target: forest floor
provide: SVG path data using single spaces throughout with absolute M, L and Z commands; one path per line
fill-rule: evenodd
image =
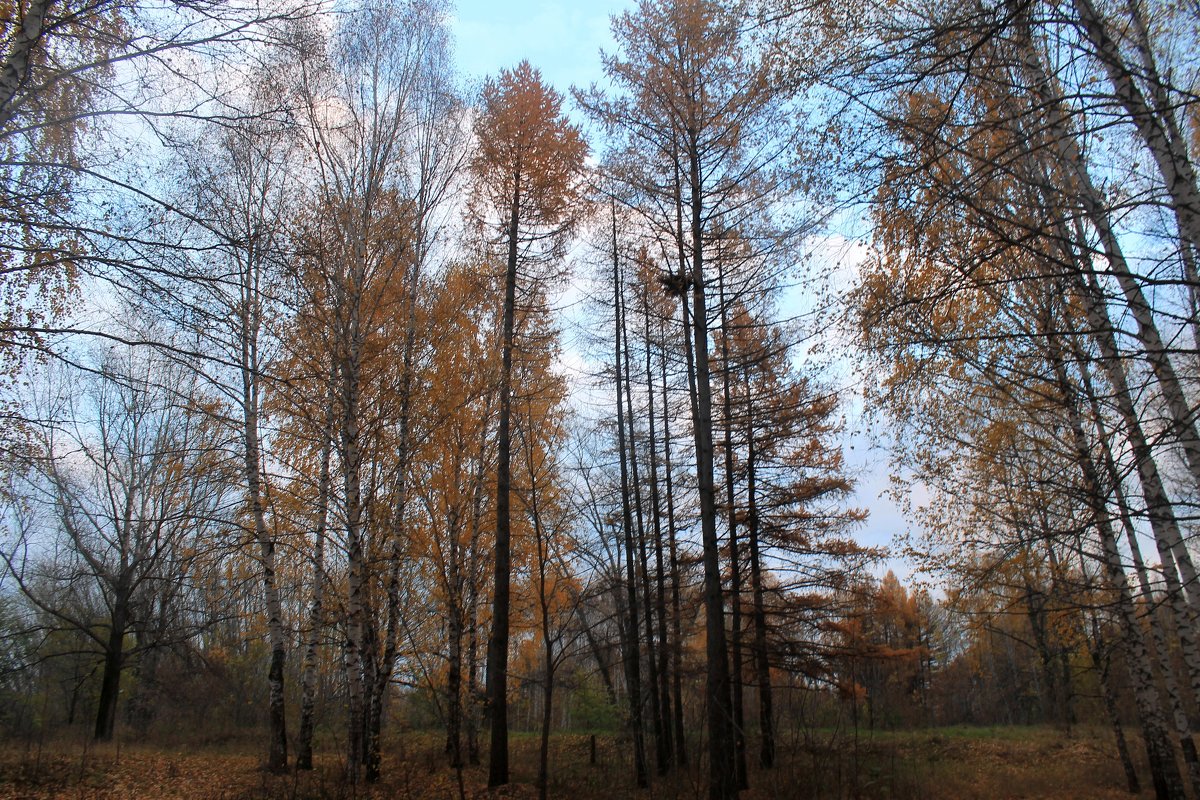
M 411 733 L 387 744 L 382 781 L 372 786 L 348 786 L 341 781 L 342 763 L 333 755 L 318 757 L 315 771 L 274 775 L 265 772 L 250 740 L 180 749 L 148 745 L 15 742 L 0 745 L 0 798 L 41 798 L 219 800 L 372 800 L 376 798 L 468 800 L 496 797 L 534 800 L 537 738 L 516 733 L 512 739 L 513 783 L 497 794 L 487 794 L 485 768 L 464 768 L 461 778 L 447 766 L 435 735 Z M 1079 728 L 1070 735 L 1050 728 L 1002 728 L 950 728 L 856 736 L 828 732 L 806 733 L 780 745 L 780 765 L 769 771 L 751 770 L 751 789 L 742 793 L 743 800 L 890 798 L 956 800 L 974 798 L 1038 798 L 1070 800 L 1130 798 L 1109 735 Z M 597 736 L 597 764 L 590 765 L 590 736 L 560 733 L 552 739 L 550 797 L 591 800 L 626 797 L 657 798 L 704 798 L 705 794 L 701 772 L 692 768 L 654 781 L 650 790 L 634 790 L 625 745 L 611 736 Z

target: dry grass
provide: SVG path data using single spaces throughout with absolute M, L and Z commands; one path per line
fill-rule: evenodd
M 743 800 L 887 798 L 941 800 L 981 798 L 1039 798 L 1068 800 L 1128 798 L 1112 744 L 1103 733 L 1077 732 L 1073 737 L 1045 728 L 957 729 L 852 737 L 830 734 L 797 736 L 781 753 L 781 763 L 772 771 L 752 770 L 750 791 L 742 793 Z M 323 754 L 312 772 L 272 775 L 263 770 L 252 742 L 231 742 L 188 750 L 139 745 L 93 745 L 83 742 L 58 742 L 40 747 L 11 745 L 0 750 L 0 798 L 75 798 L 93 800 L 156 798 L 175 800 L 294 800 L 412 798 L 485 798 L 486 770 L 477 766 L 464 769 L 461 777 L 445 766 L 437 735 L 410 734 L 388 743 L 382 782 L 372 786 L 348 786 L 341 780 L 343 765 L 335 755 Z M 705 795 L 701 771 L 694 768 L 655 780 L 650 790 L 636 791 L 631 784 L 627 748 L 610 736 L 598 738 L 597 765 L 588 765 L 589 736 L 564 734 L 553 738 L 551 796 L 571 800 L 606 800 L 617 797 L 700 798 Z M 518 735 L 513 738 L 513 784 L 497 796 L 527 800 L 535 798 L 536 738 Z

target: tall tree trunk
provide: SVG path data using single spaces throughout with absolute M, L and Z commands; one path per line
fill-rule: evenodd
M 755 441 L 754 414 L 748 406 L 746 410 L 747 442 L 747 521 L 750 556 L 750 573 L 753 599 L 754 659 L 759 702 L 760 765 L 766 769 L 774 766 L 775 754 L 773 698 L 770 674 L 765 601 L 759 543 L 759 523 L 757 507 L 757 453 Z M 751 397 L 748 373 L 746 383 L 746 402 L 749 407 Z
M 1152 449 L 1147 441 L 1127 382 L 1106 299 L 1097 277 L 1080 219 L 1074 219 L 1072 237 L 1064 220 L 1057 221 L 1059 247 L 1063 261 L 1074 268 L 1073 289 L 1081 299 L 1091 335 L 1100 353 L 1100 364 L 1110 385 L 1136 465 L 1154 538 L 1164 565 L 1173 561 L 1172 554 L 1183 554 L 1178 560 L 1179 572 L 1189 590 L 1186 596 L 1174 571 L 1165 572 L 1168 600 L 1180 632 L 1182 649 L 1193 696 L 1200 696 L 1200 647 L 1195 638 L 1196 609 L 1200 606 L 1200 585 L 1189 553 L 1183 544 L 1173 507 L 1161 478 Z M 1040 60 L 1030 44 L 1026 18 L 1018 13 L 1017 20 L 1024 49 L 1023 69 L 1027 80 L 1038 82 L 1036 94 L 1047 103 L 1059 139 L 1055 142 L 1059 155 L 1059 166 L 1078 193 L 1091 223 L 1098 230 L 1109 267 L 1116 275 L 1138 326 L 1138 333 L 1172 415 L 1172 427 L 1183 446 L 1193 476 L 1200 484 L 1200 462 L 1192 464 L 1188 442 L 1195 439 L 1195 428 L 1169 358 L 1161 340 L 1149 306 L 1127 264 L 1100 197 L 1089 176 L 1061 105 L 1061 99 L 1051 90 L 1052 80 L 1042 69 Z M 1078 243 L 1078 253 L 1066 244 L 1072 240 Z
M 619 452 L 623 533 L 625 548 L 626 587 L 628 619 L 626 640 L 625 667 L 629 694 L 633 740 L 636 785 L 640 788 L 647 786 L 646 762 L 643 735 L 642 706 L 640 668 L 639 627 L 635 548 L 632 512 L 630 504 L 630 486 L 625 433 L 626 429 L 622 362 L 624 321 L 622 317 L 622 282 L 617 241 L 615 203 L 612 212 L 612 244 L 614 299 L 614 366 L 616 383 L 618 448 Z
M 311 607 L 309 617 L 309 628 L 302 668 L 301 685 L 301 714 L 296 763 L 297 769 L 308 770 L 313 769 L 312 754 L 312 741 L 315 728 L 315 711 L 317 688 L 317 653 L 321 636 L 323 602 L 326 578 L 324 552 L 328 521 L 329 500 L 331 489 L 332 410 L 333 404 L 329 402 L 327 412 L 318 482 L 317 523 L 315 534 L 313 564 L 314 578 Z
M 1093 460 L 1081 417 L 1059 356 L 1052 352 L 1051 359 L 1062 396 L 1062 404 L 1069 417 L 1074 450 L 1083 480 L 1083 489 L 1101 544 L 1100 560 L 1106 571 L 1110 586 L 1117 595 L 1117 609 L 1123 624 L 1128 666 L 1140 717 L 1157 800 L 1184 800 L 1187 795 L 1166 731 L 1161 704 L 1150 667 L 1150 658 L 1120 556 L 1101 482 Z M 1056 342 L 1051 337 L 1050 346 L 1056 348 Z
M 258 355 L 259 299 L 251 267 L 244 267 L 242 279 L 240 305 L 240 359 L 242 390 L 244 474 L 255 539 L 258 545 L 268 622 L 268 636 L 271 652 L 268 674 L 269 697 L 268 770 L 282 771 L 287 769 L 287 745 L 284 682 L 286 643 L 282 617 L 282 604 L 276 580 L 275 541 L 266 526 L 262 480 L 261 441 L 259 428 L 260 382 Z
M 1170 656 L 1165 629 L 1153 618 L 1159 602 L 1155 598 L 1149 573 L 1141 554 L 1132 514 L 1122 483 L 1122 476 L 1110 447 L 1098 398 L 1092 387 L 1086 363 L 1081 363 L 1079 368 L 1083 390 L 1090 404 L 1097 427 L 1097 438 L 1100 448 L 1101 464 L 1108 476 L 1111 487 L 1110 492 L 1116 502 L 1119 516 L 1126 538 L 1147 617 L 1147 629 L 1151 637 L 1146 645 L 1151 664 L 1157 663 L 1167 697 L 1176 735 L 1187 766 L 1194 794 L 1200 797 L 1200 762 L 1185 709 L 1185 704 Z M 1173 571 L 1173 564 L 1163 563 L 1163 573 Z M 1174 590 L 1178 592 L 1177 581 Z
M 728 654 L 726 643 L 720 561 L 720 546 L 716 529 L 716 507 L 712 423 L 713 419 L 709 361 L 707 312 L 703 266 L 704 216 L 698 133 L 689 129 L 687 133 L 688 177 L 690 195 L 692 262 L 692 317 L 696 397 L 693 422 L 697 468 L 697 486 L 699 498 L 704 576 L 704 598 L 706 629 L 706 698 L 709 735 L 709 800 L 733 800 L 738 794 L 734 747 Z
M 497 445 L 496 534 L 494 564 L 492 629 L 488 644 L 487 691 L 491 733 L 488 784 L 490 788 L 506 784 L 509 778 L 507 696 L 511 561 L 511 444 L 510 440 L 512 377 L 512 360 L 514 339 L 521 187 L 521 177 L 518 173 L 515 180 L 507 231 L 507 253 L 502 330 L 502 364 Z
M 722 414 L 723 429 L 724 471 L 729 538 L 731 621 L 730 649 L 733 663 L 731 678 L 735 764 L 738 786 L 744 789 L 749 787 L 746 761 L 744 697 L 743 684 L 744 663 L 741 642 L 742 615 L 741 610 L 741 565 L 738 542 L 733 440 L 733 419 L 729 346 L 728 312 L 724 284 L 724 265 L 718 257 L 717 275 L 721 328 Z
M 672 442 L 665 347 L 666 343 L 664 330 L 661 365 L 665 488 L 667 511 L 669 554 L 671 580 L 671 650 L 672 705 L 674 730 L 675 760 L 680 767 L 687 764 L 687 753 L 682 696 L 682 631 L 681 580 L 676 529 L 672 459 L 671 454 Z
M 627 311 L 623 288 L 618 293 L 618 301 L 621 305 L 621 339 L 624 363 L 624 381 L 628 426 L 627 432 L 630 474 L 633 496 L 637 535 L 638 563 L 640 575 L 642 618 L 644 622 L 648 693 L 650 701 L 651 726 L 655 742 L 657 771 L 660 775 L 666 773 L 669 765 L 669 751 L 664 748 L 665 740 L 662 725 L 652 607 L 645 519 L 639 469 L 638 446 L 632 397 L 633 374 L 631 364 Z
M 657 656 L 657 670 L 660 723 L 659 727 L 662 743 L 660 749 L 660 768 L 664 772 L 670 767 L 673 745 L 670 690 L 668 672 L 668 646 L 665 575 L 664 568 L 662 518 L 659 489 L 658 450 L 656 423 L 654 375 L 651 356 L 650 307 L 648 296 L 651 287 L 647 284 L 642 287 L 644 327 L 646 391 L 649 440 L 650 494 L 651 513 L 654 525 L 654 547 L 656 578 L 656 614 L 658 639 Z
M 394 508 L 390 528 L 384 640 L 371 687 L 372 691 L 366 736 L 366 778 L 368 782 L 378 782 L 381 766 L 381 732 L 387 697 L 397 655 L 400 619 L 402 611 L 400 577 L 401 568 L 407 561 L 404 551 L 408 504 L 408 469 L 411 449 L 410 434 L 414 379 L 414 365 L 417 337 L 417 298 L 423 251 L 418 240 L 412 263 L 407 266 L 405 274 L 405 323 L 399 393 L 400 405 L 396 439 L 396 464 L 393 485 Z
M 344 358 L 339 370 L 342 411 L 340 438 L 344 488 L 348 583 L 347 602 L 347 634 L 345 644 L 345 663 L 347 678 L 347 780 L 355 784 L 360 776 L 364 750 L 364 737 L 366 722 L 366 703 L 365 668 L 372 655 L 367 648 L 367 579 L 362 527 L 361 452 L 358 415 L 359 391 L 358 358 L 354 352 Z
M 1101 356 L 1100 363 L 1111 388 L 1123 425 L 1123 431 L 1132 451 L 1154 539 L 1162 562 L 1168 603 L 1180 634 L 1181 649 L 1188 672 L 1192 697 L 1200 696 L 1200 647 L 1195 638 L 1196 607 L 1200 600 L 1200 587 L 1192 561 L 1183 540 L 1171 501 L 1168 496 L 1151 447 L 1146 439 L 1118 351 L 1112 325 L 1095 277 L 1077 279 L 1089 326 Z M 1080 369 L 1085 391 L 1094 398 L 1086 363 L 1081 361 Z M 1179 577 L 1191 589 L 1189 598 L 1185 593 Z M 1173 556 L 1177 553 L 1183 553 L 1177 563 Z

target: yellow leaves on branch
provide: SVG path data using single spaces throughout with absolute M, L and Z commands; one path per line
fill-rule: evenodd
M 486 83 L 482 92 L 480 114 L 475 125 L 478 149 L 469 167 L 482 191 L 482 199 L 488 207 L 475 209 L 478 216 L 485 218 L 494 215 L 499 226 L 508 226 L 512 215 L 520 218 L 523 228 L 557 227 L 575 214 L 582 195 L 581 170 L 588 148 L 579 129 L 568 122 L 562 111 L 562 95 L 544 84 L 540 73 L 525 60 L 511 70 L 502 70 L 497 78 Z

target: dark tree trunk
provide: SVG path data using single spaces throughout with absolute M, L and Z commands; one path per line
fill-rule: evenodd
M 612 251 L 613 261 L 615 333 L 614 366 L 616 383 L 617 429 L 620 470 L 623 534 L 625 547 L 626 592 L 628 619 L 625 641 L 627 645 L 624 659 L 629 694 L 634 753 L 635 777 L 636 785 L 640 788 L 647 786 L 647 775 L 643 731 L 640 666 L 639 629 L 635 547 L 629 483 L 628 456 L 626 447 L 622 363 L 624 322 L 622 316 L 622 279 L 620 270 L 614 205 L 612 221 Z
M 676 533 L 673 474 L 671 454 L 670 408 L 669 404 L 664 332 L 664 352 L 661 361 L 665 488 L 666 497 L 671 585 L 672 620 L 671 645 L 672 706 L 674 727 L 675 760 L 679 766 L 687 765 L 687 756 L 682 697 L 682 636 L 681 581 Z M 685 339 L 687 333 L 685 324 Z
M 703 267 L 704 216 L 698 134 L 688 130 L 689 187 L 690 193 L 692 260 L 692 319 L 696 394 L 693 419 L 702 541 L 706 635 L 706 698 L 709 735 L 709 800 L 734 800 L 738 793 L 734 746 L 728 651 L 726 643 L 720 561 L 720 546 L 717 534 L 712 423 L 713 419 L 709 361 L 707 313 Z
M 543 686 L 543 709 L 539 750 L 537 785 L 539 800 L 546 800 L 548 787 L 548 759 L 551 727 L 552 721 L 552 707 L 554 683 L 553 677 L 554 673 L 553 658 L 551 646 L 548 642 L 546 646 L 545 663 L 546 676 Z
M 664 569 L 662 517 L 660 501 L 654 378 L 651 355 L 650 308 L 648 297 L 650 285 L 642 286 L 643 298 L 646 389 L 649 436 L 650 495 L 651 513 L 654 525 L 654 540 L 656 579 L 656 613 L 658 638 L 657 657 L 657 671 L 661 742 L 659 750 L 660 770 L 664 772 L 669 769 L 673 750 L 673 741 L 671 721 L 671 703 L 668 673 L 668 647 L 665 575 Z
M 757 456 L 753 413 L 748 407 L 746 411 L 747 433 L 747 519 L 751 582 L 753 598 L 754 656 L 759 702 L 760 766 L 770 768 L 774 766 L 775 752 L 772 687 L 771 687 L 764 592 L 759 544 L 759 524 L 757 506 Z M 747 380 L 746 403 L 750 403 L 750 386 Z
M 733 438 L 733 414 L 731 392 L 731 372 L 729 348 L 728 312 L 724 288 L 724 266 L 718 259 L 717 273 L 721 328 L 722 409 L 723 427 L 724 472 L 729 539 L 731 619 L 730 647 L 733 665 L 731 676 L 735 765 L 738 787 L 744 789 L 749 787 L 746 761 L 743 678 L 744 665 L 741 643 L 741 566 L 738 541 Z
M 491 735 L 488 783 L 489 789 L 506 784 L 509 778 L 507 696 L 507 663 L 509 646 L 511 501 L 511 446 L 510 437 L 512 361 L 514 339 L 521 182 L 519 173 L 514 182 L 514 190 L 507 229 L 507 258 L 504 295 L 502 342 L 502 364 L 497 445 L 496 539 L 495 543 L 492 629 L 488 644 L 487 691 Z
M 94 739 L 98 741 L 110 741 L 114 733 L 119 695 L 121 674 L 123 668 L 124 654 L 123 648 L 127 625 L 126 602 L 119 598 L 115 602 L 110 627 L 110 631 L 104 654 L 104 661 L 94 734 Z
M 449 657 L 447 672 L 447 728 L 446 751 L 452 768 L 462 767 L 462 680 L 464 625 L 461 600 L 456 597 L 451 604 L 448 621 Z
M 648 692 L 650 701 L 651 725 L 655 742 L 657 771 L 661 775 L 667 772 L 670 752 L 664 749 L 665 740 L 663 732 L 653 622 L 645 518 L 639 468 L 637 435 L 635 431 L 632 393 L 633 375 L 631 365 L 627 312 L 623 288 L 618 293 L 618 301 L 621 305 L 621 337 L 624 365 L 624 385 L 628 425 L 627 431 L 630 475 L 636 521 L 638 562 L 640 576 L 642 617 L 644 624 Z

